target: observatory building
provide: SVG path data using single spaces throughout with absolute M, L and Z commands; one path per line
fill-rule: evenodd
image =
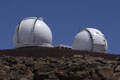
M 84 50 L 98 52 L 103 52 L 103 53 L 107 52 L 107 42 L 106 38 L 105 38 L 103 33 L 97 29 L 93 28 L 85 28 L 87 29 L 80 30 L 80 31 L 75 37 L 72 44 L 72 48 L 75 50 Z
M 43 18 L 31 17 L 27 17 L 29 18 L 25 18 L 22 20 L 20 22 L 17 26 L 15 30 L 14 37 L 14 42 L 15 48 L 27 47 L 36 46 L 49 47 L 53 47 L 52 45 L 52 33 L 50 29 L 47 24 L 43 21 Z M 68 49 L 81 50 L 85 50 L 89 51 L 100 52 L 104 53 L 107 52 L 107 41 L 103 33 L 97 29 L 93 28 L 87 28 L 80 30 L 80 31 L 75 37 L 72 44 L 72 48 L 71 46 L 64 45 L 60 45 L 54 46 L 54 48 Z
M 18 25 L 16 28 L 14 35 L 14 42 L 15 48 L 25 47 L 32 46 L 39 46 L 52 47 L 52 33 L 50 29 L 46 23 L 44 22 L 42 18 L 32 17 L 27 17 L 29 18 L 24 18 Z

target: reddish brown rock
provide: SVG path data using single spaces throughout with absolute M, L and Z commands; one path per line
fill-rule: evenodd
M 58 49 L 40 48 L 36 47 L 38 48 L 27 48 L 11 50 L 0 51 L 0 80 L 120 80 L 120 61 L 118 60 L 117 55 L 112 55 L 100 53 L 91 52 L 83 51 L 66 50 Z M 5 54 L 4 56 L 2 55 Z

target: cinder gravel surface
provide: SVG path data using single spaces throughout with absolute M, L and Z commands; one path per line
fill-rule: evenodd
M 87 55 L 74 55 L 71 57 L 58 57 L 60 58 L 52 57 L 42 57 L 38 58 L 32 57 L 19 57 L 5 56 L 1 56 L 0 59 L 0 80 L 120 80 L 120 63 L 119 59 L 115 60 L 110 60 L 99 57 L 94 57 Z

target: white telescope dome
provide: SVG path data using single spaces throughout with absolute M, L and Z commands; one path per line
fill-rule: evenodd
M 82 30 L 81 30 L 75 37 L 73 41 L 72 48 L 75 50 L 84 50 L 98 52 L 103 52 L 103 53 L 107 52 L 107 42 L 106 38 L 105 38 L 103 33 L 97 29 L 93 28 L 87 28 Z
M 42 18 L 30 17 L 26 18 L 24 18 L 18 25 L 16 28 L 14 35 L 14 42 L 15 48 L 25 47 L 32 46 L 42 46 L 49 47 L 53 45 L 51 45 L 52 43 L 52 33 L 50 29 L 46 23 L 44 22 Z

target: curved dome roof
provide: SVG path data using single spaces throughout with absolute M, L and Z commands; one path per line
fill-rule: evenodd
M 89 51 L 102 52 L 107 52 L 107 42 L 106 38 L 105 38 L 103 33 L 97 29 L 93 28 L 88 28 L 81 30 L 75 37 L 73 41 L 72 48 L 76 50 L 85 50 Z
M 42 18 L 30 17 L 26 18 L 24 18 L 18 25 L 16 28 L 14 35 L 14 44 L 16 48 L 22 47 L 33 46 L 51 46 L 52 42 L 52 33 L 50 29 L 46 23 L 44 22 Z

